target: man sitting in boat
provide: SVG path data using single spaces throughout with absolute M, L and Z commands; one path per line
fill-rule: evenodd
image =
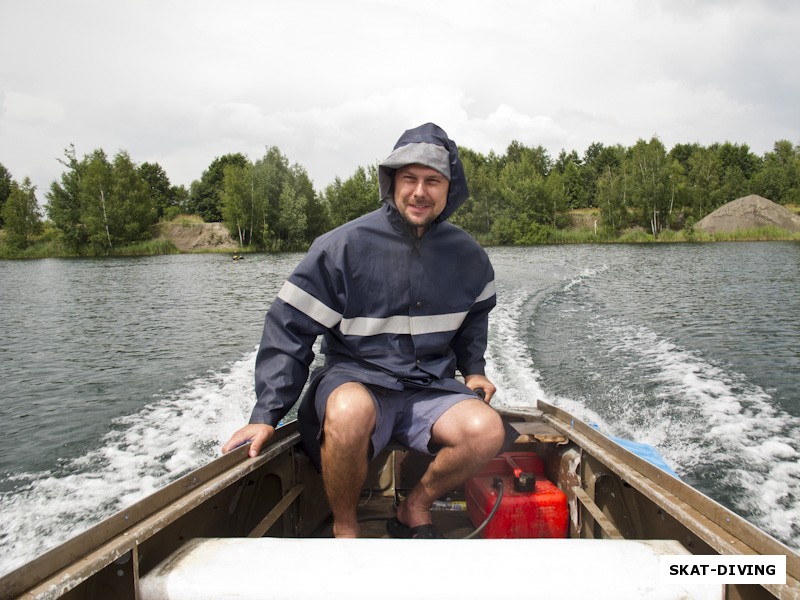
M 445 220 L 469 197 L 464 172 L 455 143 L 437 126 L 431 123 L 406 131 L 378 170 L 382 207 L 318 238 L 284 285 L 267 313 L 255 370 L 257 401 L 248 425 L 237 431 L 223 447 L 224 453 L 250 440 L 249 456 L 256 456 L 273 434 L 276 425 L 298 399 L 307 380 L 316 336 L 323 335 L 324 366 L 315 371 L 297 414 L 305 449 L 321 470 L 334 521 L 333 532 L 336 537 L 358 537 L 359 531 L 356 510 L 370 461 L 393 439 L 412 449 L 436 456 L 421 479 L 398 507 L 396 518 L 387 525 L 394 537 L 442 537 L 431 523 L 430 506 L 440 495 L 464 482 L 499 452 L 507 436 L 512 436 L 489 403 L 496 389 L 484 371 L 489 311 L 495 306 L 494 272 L 486 253 L 471 236 Z M 463 375 L 464 383 L 456 379 L 456 369 Z

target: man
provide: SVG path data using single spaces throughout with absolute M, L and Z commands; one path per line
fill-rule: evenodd
M 397 509 L 397 517 L 387 526 L 394 537 L 442 537 L 432 525 L 430 506 L 439 496 L 466 480 L 500 451 L 507 433 L 498 414 L 488 404 L 496 389 L 484 374 L 489 311 L 495 306 L 494 273 L 486 253 L 470 235 L 445 221 L 469 196 L 456 144 L 437 126 L 431 123 L 406 131 L 378 170 L 382 207 L 318 238 L 284 285 L 267 315 L 255 366 L 257 402 L 248 425 L 236 432 L 222 449 L 224 453 L 250 440 L 250 456 L 255 456 L 302 392 L 313 356 L 312 344 L 322 334 L 325 366 L 315 371 L 298 413 L 304 448 L 321 469 L 334 520 L 335 537 L 357 537 L 359 532 L 356 509 L 369 463 L 393 437 L 410 448 L 436 456 L 421 479 Z M 464 384 L 455 379 L 457 369 L 464 376 Z M 475 390 L 483 390 L 485 397 L 482 401 Z

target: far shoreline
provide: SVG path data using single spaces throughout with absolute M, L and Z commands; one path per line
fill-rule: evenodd
M 772 227 L 752 229 L 743 229 L 732 232 L 711 234 L 692 230 L 664 230 L 657 236 L 637 228 L 624 231 L 617 235 L 597 234 L 589 230 L 573 228 L 549 231 L 545 240 L 530 244 L 494 244 L 478 240 L 484 248 L 505 247 L 530 247 L 554 245 L 609 245 L 618 244 L 641 245 L 678 244 L 705 244 L 723 242 L 800 242 L 800 234 Z M 188 255 L 195 254 L 215 254 L 236 256 L 260 254 L 282 254 L 292 252 L 306 253 L 307 248 L 288 251 L 275 251 L 252 248 L 245 248 L 222 244 L 217 241 L 209 243 L 198 242 L 188 249 L 180 249 L 170 237 L 165 235 L 137 244 L 126 246 L 108 254 L 74 253 L 57 246 L 51 242 L 33 244 L 22 252 L 13 252 L 0 240 L 0 260 L 15 260 L 57 258 L 112 258 L 154 256 L 176 254 Z M 196 225 L 210 225 L 218 232 L 218 223 Z

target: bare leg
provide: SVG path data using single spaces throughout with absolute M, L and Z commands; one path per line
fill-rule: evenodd
M 502 420 L 494 410 L 481 400 L 465 400 L 448 409 L 434 424 L 432 430 L 432 442 L 443 446 L 422 477 L 397 510 L 398 519 L 407 526 L 412 527 L 431 523 L 430 507 L 434 501 L 446 492 L 458 486 L 478 471 L 500 451 L 505 435 Z
M 335 537 L 358 537 L 357 506 L 368 469 L 369 444 L 376 421 L 376 413 L 371 394 L 359 383 L 346 383 L 335 389 L 328 399 L 323 428 L 323 439 L 321 447 L 322 475 L 334 519 L 333 532 Z

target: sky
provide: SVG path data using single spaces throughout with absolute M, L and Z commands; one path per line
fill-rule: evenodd
M 305 168 L 318 190 L 386 157 L 402 131 L 432 120 L 459 144 L 480 152 L 502 154 L 512 141 L 545 148 L 555 159 L 562 149 L 582 154 L 591 143 L 631 145 L 655 135 L 665 144 L 730 142 L 747 145 L 760 156 L 783 138 L 800 145 L 800 3 L 790 0 L 484 0 L 230 0 L 226 2 L 203 0 L 0 0 L 0 161 L 18 182 L 30 176 L 40 199 L 64 170 L 58 160 L 71 143 L 81 157 L 100 147 L 110 156 L 126 150 L 136 163 L 158 162 L 174 184 L 191 185 L 217 156 L 240 151 L 255 162 L 271 145 Z

